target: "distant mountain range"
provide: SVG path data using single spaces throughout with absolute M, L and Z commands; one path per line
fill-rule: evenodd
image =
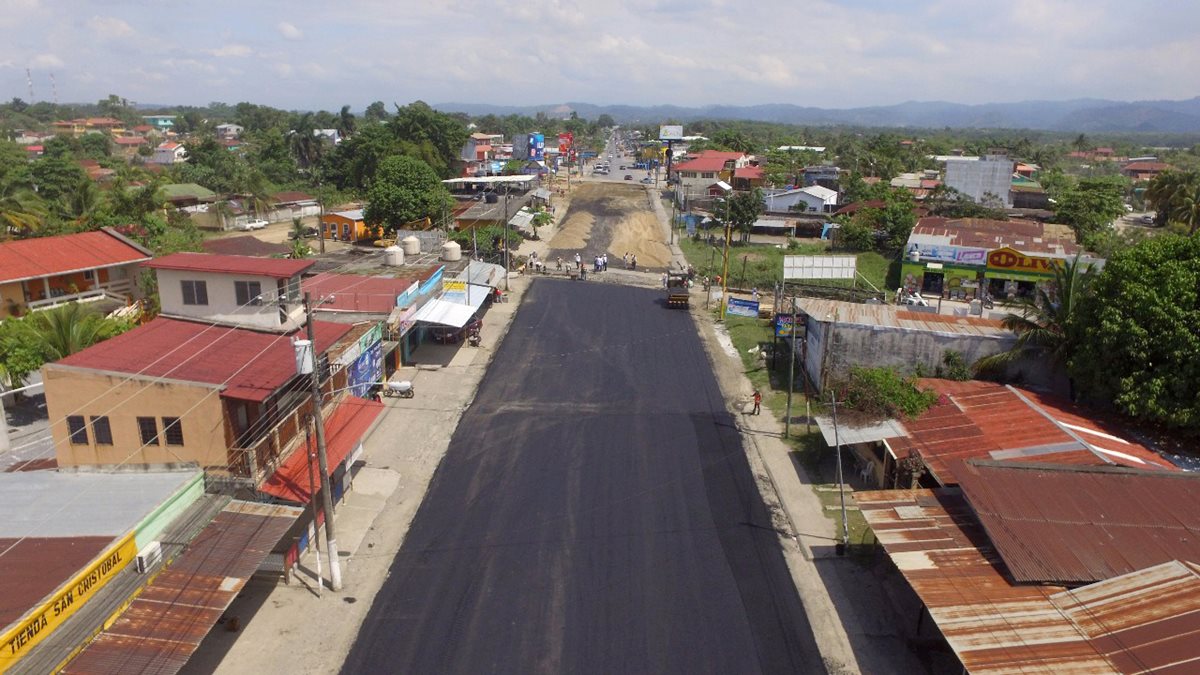
M 655 123 L 672 120 L 684 123 L 701 119 L 734 119 L 818 126 L 841 126 L 985 129 L 1029 129 L 1068 132 L 1121 132 L 1200 133 L 1200 100 L 1199 96 L 1188 100 L 1127 102 L 1096 99 L 1079 99 L 1064 101 L 1031 101 L 969 105 L 944 102 L 907 102 L 895 105 L 839 109 L 805 107 L 788 104 L 771 104 L 748 106 L 707 106 L 703 107 L 604 105 L 576 103 L 518 106 L 458 103 L 434 104 L 434 108 L 446 112 L 461 112 L 474 116 L 519 114 L 533 116 L 540 111 L 558 117 L 574 111 L 588 120 L 607 113 L 619 123 Z

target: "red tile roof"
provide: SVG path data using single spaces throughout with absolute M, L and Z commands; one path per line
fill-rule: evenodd
M 726 162 L 738 160 L 745 156 L 744 153 L 734 152 L 727 152 L 707 150 L 697 156 L 679 164 L 673 165 L 672 171 L 718 172 L 724 170 Z
M 1173 168 L 1172 165 L 1160 162 L 1146 161 L 1138 161 L 1129 163 L 1122 167 L 1122 171 L 1131 172 L 1140 172 L 1144 173 L 1165 171 Z
M 152 131 L 155 129 L 150 125 L 143 124 L 139 125 L 133 127 L 132 130 L 138 132 L 143 133 Z
M 0 283 L 25 280 L 144 261 L 151 259 L 150 252 L 106 228 L 101 230 L 74 234 L 0 242 Z
M 764 170 L 762 167 L 752 166 L 748 166 L 735 169 L 734 173 L 734 177 L 752 180 L 762 179 L 764 176 Z
M 1105 580 L 1173 560 L 1200 560 L 1200 475 L 1179 472 L 1143 471 L 1111 467 L 1060 467 L 1024 463 L 967 462 L 956 471 L 964 494 L 1017 582 L 1071 585 Z
M 223 397 L 255 401 L 264 400 L 295 375 L 295 357 L 291 339 L 304 339 L 304 330 L 282 335 L 169 318 L 160 316 L 149 323 L 51 364 L 46 367 L 59 365 L 218 385 L 224 385 Z M 314 321 L 317 353 L 324 352 L 351 329 L 351 325 Z
M 298 275 L 315 264 L 314 260 L 288 259 L 275 259 L 246 256 L 183 252 L 155 259 L 144 266 L 151 268 L 201 272 L 237 274 L 251 276 L 260 276 L 284 279 Z
M 142 145 L 147 143 L 146 139 L 142 137 L 118 137 L 113 140 L 117 145 L 128 145 L 126 146 Z
M 272 196 L 272 200 L 277 204 L 292 203 L 307 201 L 314 201 L 314 197 L 306 193 L 297 191 L 286 191 L 276 193 Z
M 302 280 L 302 289 L 313 294 L 314 297 L 333 297 L 332 302 L 327 301 L 320 306 L 322 310 L 380 313 L 388 313 L 395 309 L 397 298 L 414 284 L 426 280 L 435 273 L 439 266 L 428 266 L 408 270 L 400 277 L 369 276 L 349 274 L 324 273 Z
M 362 440 L 364 435 L 384 409 L 382 403 L 350 396 L 339 404 L 326 423 L 327 466 L 333 471 Z M 307 440 L 288 457 L 279 468 L 261 487 L 262 491 L 288 501 L 307 504 L 311 498 L 308 481 L 310 456 L 316 455 L 315 438 L 311 442 Z M 313 480 L 319 480 L 320 473 L 313 458 Z
M 938 403 L 914 420 L 903 422 L 908 436 L 886 440 L 887 444 L 899 459 L 916 452 L 932 475 L 942 485 L 957 484 L 956 468 L 967 459 L 1005 460 L 1053 464 L 1105 465 L 1114 464 L 1146 469 L 1179 471 L 1175 466 L 1144 446 L 1121 438 L 1122 431 L 1110 424 L 1088 416 L 1076 407 L 1057 398 L 983 381 L 958 382 L 934 379 L 920 380 L 921 387 L 940 394 Z

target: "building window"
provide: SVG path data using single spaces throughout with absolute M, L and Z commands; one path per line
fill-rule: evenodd
M 250 305 L 262 305 L 262 292 L 261 283 L 257 281 L 235 281 L 235 287 L 236 301 L 239 307 Z
M 167 445 L 180 446 L 184 445 L 184 438 L 180 419 L 176 417 L 162 417 L 163 434 Z
M 88 445 L 89 441 L 85 421 L 83 416 L 67 416 L 67 422 L 68 426 L 70 443 L 74 445 Z
M 154 445 L 159 445 L 156 417 L 137 417 L 137 420 L 142 446 Z
M 100 416 L 98 417 L 91 417 L 91 423 L 94 437 L 96 445 L 112 445 L 113 443 L 111 428 L 108 416 Z
M 705 172 L 701 174 L 701 177 L 706 179 L 710 179 L 715 177 L 715 173 L 713 172 Z
M 181 282 L 183 301 L 184 305 L 208 305 L 206 281 L 183 280 Z

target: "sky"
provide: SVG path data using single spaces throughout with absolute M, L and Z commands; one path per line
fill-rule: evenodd
M 31 72 L 35 101 L 94 102 L 112 93 L 137 103 L 194 104 L 248 101 L 290 109 L 339 109 L 344 103 L 359 111 L 373 100 L 404 104 L 413 101 L 533 105 L 573 101 L 601 104 L 743 105 L 783 103 L 829 108 L 893 104 L 911 100 L 974 103 L 1101 98 L 1118 100 L 1187 99 L 1200 94 L 1200 1 L 1191 0 L 687 0 L 340 0 L 333 2 L 259 0 L 184 2 L 177 0 L 5 0 L 0 25 L 0 99 L 30 98 L 25 69 Z

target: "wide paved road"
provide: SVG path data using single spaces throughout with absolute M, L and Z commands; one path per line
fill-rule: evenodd
M 809 673 L 823 670 L 812 635 L 734 428 L 688 313 L 660 307 L 659 292 L 591 282 L 536 280 L 449 448 L 344 667 L 347 673 Z

